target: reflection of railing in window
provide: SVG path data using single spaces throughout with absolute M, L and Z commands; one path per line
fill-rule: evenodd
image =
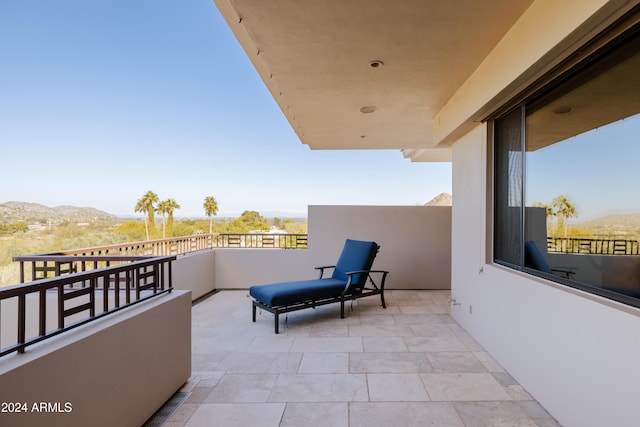
M 586 238 L 547 237 L 547 248 L 549 253 L 593 254 L 606 255 L 640 255 L 640 243 L 636 240 L 624 239 Z

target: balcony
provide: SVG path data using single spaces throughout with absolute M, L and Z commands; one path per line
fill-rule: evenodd
M 450 315 L 451 208 L 315 206 L 309 210 L 309 245 L 303 250 L 244 247 L 197 248 L 172 260 L 172 292 L 26 348 L 25 353 L 5 355 L 5 370 L 0 374 L 2 401 L 23 400 L 46 386 L 52 389 L 50 397 L 39 397 L 37 401 L 71 403 L 73 412 L 50 414 L 11 414 L 13 425 L 112 425 L 140 425 L 160 408 L 148 425 L 198 426 L 203 425 L 263 425 L 423 425 L 426 418 L 440 425 L 490 425 L 501 422 L 529 425 L 558 425 L 553 419 Z M 388 283 L 388 309 L 382 309 L 375 298 L 359 300 L 342 320 L 335 305 L 289 313 L 278 336 L 274 335 L 271 314 L 262 312 L 255 323 L 251 322 L 251 305 L 245 289 L 251 284 L 308 277 L 314 266 L 335 259 L 345 237 L 376 239 L 382 247 L 375 266 L 391 271 Z M 75 250 L 75 262 L 60 262 L 31 270 L 31 274 L 91 271 L 91 264 L 83 264 L 84 258 L 109 256 L 103 251 Z M 52 348 L 64 355 L 14 368 L 22 360 L 49 352 Z M 134 256 L 131 252 L 115 250 L 111 256 Z M 79 342 L 69 345 L 76 335 L 82 335 Z M 162 406 L 167 399 L 179 404 Z M 60 372 L 62 380 L 52 380 Z
M 355 426 L 386 425 L 423 426 L 427 422 L 440 426 L 501 425 L 558 425 L 544 409 L 479 345 L 450 317 L 449 290 L 392 290 L 387 294 L 388 308 L 383 310 L 376 298 L 359 300 L 344 320 L 339 317 L 339 307 L 332 305 L 291 313 L 278 336 L 274 334 L 272 315 L 263 311 L 254 324 L 250 320 L 250 305 L 245 291 L 221 291 L 192 307 L 193 364 L 191 377 L 180 391 L 188 396 L 182 405 L 169 417 L 167 426 L 243 426 L 248 425 L 275 426 Z

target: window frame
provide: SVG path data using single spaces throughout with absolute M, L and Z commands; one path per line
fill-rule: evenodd
M 567 61 L 570 65 L 564 64 L 552 73 L 534 84 L 493 116 L 487 119 L 488 166 L 487 171 L 488 187 L 492 198 L 488 202 L 488 218 L 490 218 L 487 246 L 488 262 L 548 280 L 565 286 L 592 294 L 636 308 L 640 308 L 640 299 L 590 284 L 558 276 L 525 266 L 525 256 L 524 245 L 526 237 L 527 217 L 526 191 L 527 185 L 526 158 L 527 106 L 546 98 L 556 96 L 562 87 L 574 85 L 577 81 L 590 81 L 589 73 L 608 70 L 611 66 L 607 63 L 608 59 L 615 56 L 626 43 L 633 42 L 637 43 L 640 39 L 640 8 L 636 7 L 629 15 L 584 46 L 577 54 L 581 55 L 590 52 L 579 61 L 575 61 L 575 54 Z M 519 219 L 520 223 L 519 238 L 520 250 L 518 264 L 497 258 L 496 251 L 498 227 L 496 219 L 500 217 L 498 201 L 506 195 L 498 195 L 500 173 L 503 177 L 505 172 L 498 170 L 497 160 L 500 156 L 498 149 L 499 140 L 496 133 L 501 121 L 518 110 L 521 112 L 520 130 L 521 140 L 520 149 L 522 160 L 520 183 L 521 204 L 519 208 Z M 502 184 L 503 189 L 509 186 Z

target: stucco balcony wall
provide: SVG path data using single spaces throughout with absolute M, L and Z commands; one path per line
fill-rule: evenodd
M 191 374 L 191 292 L 175 290 L 170 293 L 144 302 L 30 347 L 24 354 L 14 354 L 3 357 L 0 367 L 0 402 L 25 404 L 26 412 L 0 414 L 0 424 L 15 426 L 140 426 L 187 381 Z M 49 411 L 39 412 L 33 408 L 39 408 L 42 402 Z
M 215 263 L 216 251 L 212 250 L 204 250 L 177 257 L 177 258 L 172 264 L 172 284 L 174 289 L 191 291 L 192 299 L 194 300 L 201 297 L 206 294 L 212 292 L 215 288 Z
M 308 222 L 309 232 L 309 244 L 307 250 L 249 249 L 215 249 L 215 289 L 245 289 L 254 284 L 316 278 L 315 267 L 335 264 L 346 238 L 376 241 L 381 247 L 373 268 L 390 271 L 387 283 L 388 289 L 450 289 L 451 271 L 451 207 L 411 206 L 309 206 Z M 174 277 L 174 285 L 178 287 L 177 281 Z

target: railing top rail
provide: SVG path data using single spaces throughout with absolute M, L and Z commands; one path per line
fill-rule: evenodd
M 152 258 L 149 256 L 127 256 L 115 255 L 111 256 L 105 255 L 67 255 L 59 254 L 55 255 L 54 254 L 43 254 L 38 254 L 22 256 L 16 256 L 12 258 L 14 262 L 27 261 L 42 261 L 46 258 L 46 261 L 58 262 L 79 261 L 137 261 Z
M 217 234 L 211 234 L 211 236 L 268 236 L 266 237 L 272 236 L 276 237 L 289 236 L 307 236 L 307 233 L 221 233 Z
M 110 245 L 82 248 L 69 250 L 65 250 L 52 254 L 59 255 L 66 255 L 89 252 L 94 252 L 102 250 L 107 250 L 137 246 L 150 246 L 165 243 L 188 240 L 199 239 L 218 236 L 215 232 L 214 234 L 199 234 L 186 236 L 174 237 L 162 239 L 149 240 L 123 243 Z
M 41 279 L 26 283 L 0 288 L 0 300 L 19 296 L 50 289 L 69 284 L 101 277 L 111 274 L 115 274 L 136 268 L 160 264 L 175 260 L 177 256 L 161 256 L 148 258 L 145 260 L 135 261 L 124 265 L 112 266 L 84 272 L 73 273 L 68 275 Z

